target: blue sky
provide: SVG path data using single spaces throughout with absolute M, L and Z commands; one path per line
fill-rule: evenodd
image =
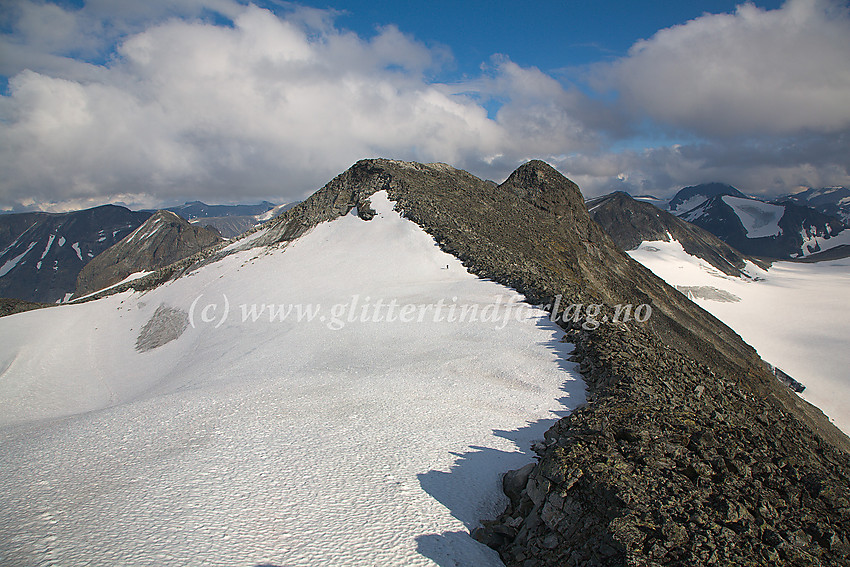
M 740 2 L 720 0 L 689 2 L 666 0 L 644 2 L 623 0 L 609 1 L 590 0 L 533 2 L 493 2 L 481 1 L 459 2 L 441 0 L 425 4 L 387 1 L 329 2 L 309 2 L 303 3 L 318 8 L 331 7 L 345 12 L 338 19 L 338 24 L 364 35 L 372 33 L 376 26 L 393 24 L 427 43 L 434 42 L 451 48 L 459 73 L 473 75 L 495 53 L 505 54 L 521 66 L 535 66 L 546 72 L 556 74 L 559 70 L 623 56 L 637 40 L 650 37 L 661 29 L 686 22 L 707 12 L 713 13 L 732 12 Z M 778 8 L 782 3 L 777 1 L 757 1 L 755 5 L 767 8 Z
M 424 161 L 443 161 L 499 182 L 526 159 L 543 158 L 577 182 L 588 197 L 615 190 L 668 195 L 684 185 L 722 180 L 753 194 L 776 195 L 809 186 L 850 185 L 850 19 L 847 1 L 832 0 L 659 2 L 591 1 L 522 3 L 516 2 L 262 2 L 247 4 L 238 0 L 180 0 L 60 2 L 4 0 L 0 16 L 0 165 L 0 208 L 58 210 L 118 201 L 145 207 L 191 199 L 219 202 L 301 199 L 360 158 L 377 156 Z

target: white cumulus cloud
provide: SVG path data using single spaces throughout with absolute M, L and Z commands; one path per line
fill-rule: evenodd
M 426 161 L 475 162 L 479 155 L 492 154 L 506 136 L 504 128 L 488 118 L 484 109 L 468 98 L 427 82 L 424 74 L 445 56 L 442 50 L 429 48 L 389 26 L 367 39 L 335 29 L 328 19 L 283 18 L 256 6 L 245 6 L 234 18 L 231 27 L 194 19 L 171 19 L 130 35 L 120 42 L 112 59 L 87 76 L 67 78 L 27 69 L 14 75 L 0 109 L 5 126 L 0 133 L 0 165 L 6 174 L 0 184 L 5 203 L 85 198 L 114 192 L 205 197 L 211 199 L 257 196 L 301 197 L 359 158 L 386 155 Z
M 635 113 L 672 127 L 708 136 L 729 136 L 796 133 L 801 131 L 834 132 L 850 127 L 850 12 L 846 3 L 829 0 L 789 0 L 781 9 L 766 10 L 744 3 L 732 14 L 708 14 L 684 24 L 659 31 L 653 37 L 636 43 L 626 57 L 616 62 L 602 74 L 604 86 L 618 90 L 621 102 Z
M 12 0 L 0 14 L 0 74 L 10 79 L 0 100 L 0 207 L 55 209 L 119 201 L 147 207 L 178 199 L 200 199 L 212 202 L 245 201 L 266 198 L 281 202 L 304 197 L 360 158 L 381 156 L 422 161 L 443 161 L 498 182 L 525 159 L 544 158 L 578 182 L 588 196 L 619 189 L 667 194 L 679 187 L 705 181 L 725 181 L 752 193 L 779 193 L 807 185 L 850 185 L 850 17 L 847 5 L 836 0 L 791 0 L 775 11 L 744 4 L 731 14 L 710 14 L 654 34 L 617 61 L 590 66 L 589 81 L 580 86 L 497 54 L 483 64 L 481 74 L 451 82 L 435 80 L 451 67 L 451 52 L 386 25 L 367 37 L 337 27 L 337 12 L 287 4 L 275 11 L 234 0 L 90 0 L 81 9 L 34 0 Z

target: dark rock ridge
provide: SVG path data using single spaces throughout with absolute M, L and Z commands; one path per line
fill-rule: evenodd
M 558 422 L 536 448 L 540 460 L 532 470 L 505 475 L 504 483 L 510 502 L 504 514 L 474 532 L 475 537 L 497 549 L 507 566 L 659 565 L 834 566 L 850 564 L 850 460 L 847 453 L 826 442 L 774 399 L 773 388 L 747 374 L 718 373 L 660 342 L 657 337 L 636 325 L 605 326 L 591 333 L 575 328 L 567 335 L 577 346 L 572 358 L 578 361 L 589 387 L 589 403 Z
M 150 213 L 131 211 L 127 208 L 111 205 L 107 205 L 89 209 L 65 213 L 23 213 L 0 215 L 0 296 L 38 302 L 57 302 L 74 292 L 79 271 L 93 258 L 128 235 L 150 217 Z
M 356 209 L 361 218 L 370 219 L 369 197 L 385 189 L 401 214 L 430 232 L 442 249 L 460 258 L 471 272 L 517 289 L 533 303 L 549 303 L 560 294 L 563 305 L 597 303 L 608 306 L 650 304 L 653 314 L 645 324 L 604 322 L 593 330 L 565 323 L 589 388 L 588 404 L 559 421 L 546 435 L 538 463 L 505 479 L 511 503 L 505 514 L 475 535 L 498 549 L 507 565 L 806 565 L 846 565 L 850 514 L 848 439 L 817 410 L 780 383 L 741 337 L 627 256 L 589 215 L 576 186 L 547 164 L 536 160 L 523 165 L 499 187 L 443 164 L 420 164 L 386 160 L 364 160 L 352 166 L 302 203 L 241 240 L 241 247 L 282 246 L 320 224 Z M 223 250 L 209 249 L 123 287 L 143 290 L 215 260 L 238 246 Z
M 840 187 L 813 188 L 782 198 L 777 202 L 785 202 L 789 201 L 794 203 L 811 207 L 825 214 L 838 218 L 846 225 L 850 224 L 850 188 Z
M 617 192 L 590 200 L 586 204 L 591 217 L 610 235 L 616 244 L 624 250 L 634 250 L 644 241 L 670 241 L 671 237 L 680 243 L 688 254 L 701 258 L 722 272 L 737 277 L 748 277 L 743 271 L 746 260 L 751 260 L 710 233 L 646 202 L 637 201 L 625 192 Z
M 35 309 L 54 306 L 56 304 L 31 302 L 22 300 L 5 298 L 0 298 L 0 317 L 14 314 Z
M 812 263 L 822 261 L 828 261 L 842 259 L 850 257 L 850 245 L 839 245 L 823 251 L 815 253 L 805 257 L 791 259 L 791 261 L 803 263 Z
M 79 297 L 102 289 L 119 282 L 134 273 L 157 270 L 224 241 L 217 232 L 200 226 L 194 225 L 170 211 L 162 210 L 157 212 L 136 230 L 117 243 L 94 258 L 81 270 L 78 276 L 75 295 Z

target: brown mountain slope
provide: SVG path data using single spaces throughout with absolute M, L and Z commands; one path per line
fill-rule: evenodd
M 590 200 L 586 204 L 592 219 L 604 228 L 618 246 L 624 250 L 636 249 L 642 241 L 669 241 L 671 237 L 679 242 L 687 253 L 701 258 L 719 270 L 729 275 L 741 277 L 746 260 L 751 260 L 710 233 L 648 203 L 635 200 L 625 192 L 617 192 Z
M 91 260 L 79 273 L 75 295 L 79 297 L 102 289 L 119 282 L 133 273 L 156 270 L 180 260 L 223 241 L 220 235 L 214 231 L 192 224 L 170 211 L 160 210 L 153 215 L 135 231 Z

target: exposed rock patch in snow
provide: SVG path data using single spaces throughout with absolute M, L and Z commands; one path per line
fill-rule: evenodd
M 737 302 L 741 300 L 738 296 L 713 286 L 689 286 L 675 285 L 676 288 L 691 299 L 703 299 L 712 301 L 727 302 Z
M 140 331 L 136 341 L 136 350 L 143 352 L 152 350 L 180 337 L 189 325 L 188 313 L 182 310 L 160 305 L 149 320 Z

